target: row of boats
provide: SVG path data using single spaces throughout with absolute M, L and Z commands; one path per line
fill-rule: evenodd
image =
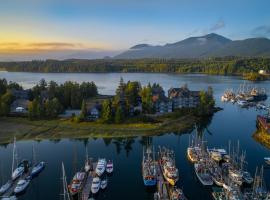
M 187 156 L 190 161 L 194 164 L 194 170 L 197 177 L 201 184 L 205 186 L 216 186 L 212 194 L 214 199 L 217 200 L 265 200 L 270 197 L 266 189 L 262 187 L 262 184 L 257 183 L 259 178 L 256 174 L 254 179 L 249 172 L 244 168 L 247 163 L 245 160 L 245 151 L 240 153 L 239 142 L 236 149 L 233 148 L 232 153 L 230 150 L 230 142 L 229 145 L 229 153 L 224 149 L 215 148 L 211 149 L 206 148 L 205 142 L 200 139 L 194 139 L 192 141 L 187 149 Z M 244 191 L 245 188 L 251 186 L 254 188 L 252 192 L 248 191 Z M 262 174 L 259 180 L 263 180 Z M 221 187 L 217 190 L 216 187 Z
M 236 91 L 235 91 L 232 89 L 227 89 L 224 93 L 221 98 L 221 100 L 225 102 L 229 102 L 229 101 L 233 103 L 238 102 L 236 103 L 243 102 L 254 102 L 263 101 L 267 99 L 267 97 L 266 90 L 263 88 L 252 87 L 252 86 L 246 84 L 242 84 L 238 87 L 240 88 Z
M 156 151 L 155 153 L 154 148 L 152 145 L 148 145 L 143 149 L 142 170 L 142 174 L 145 187 L 155 187 L 160 184 L 162 186 L 157 188 L 160 190 L 155 194 L 155 199 L 181 200 L 187 200 L 182 190 L 175 185 L 179 179 L 179 172 L 175 162 L 175 156 L 173 151 L 164 147 L 159 147 L 158 155 L 158 159 L 156 161 L 155 157 Z
M 102 190 L 106 189 L 108 182 L 108 176 L 112 175 L 114 167 L 113 166 L 113 162 L 112 160 L 108 160 L 108 161 L 104 158 L 99 158 L 97 162 L 93 162 L 93 160 L 87 156 L 84 167 L 78 172 L 76 172 L 73 178 L 68 186 L 67 186 L 69 194 L 73 197 L 78 195 L 82 196 L 82 194 L 85 190 L 88 194 L 87 196 L 91 195 L 90 194 L 90 190 L 93 195 L 94 195 L 98 193 L 102 188 Z
M 34 147 L 33 150 L 33 166 L 30 161 L 26 160 L 22 160 L 19 164 L 18 159 L 16 145 L 16 138 L 14 138 L 13 150 L 12 171 L 10 179 L 3 185 L 0 188 L 0 194 L 3 198 L 4 199 L 11 198 L 11 199 L 16 197 L 13 195 L 18 195 L 26 191 L 27 188 L 30 184 L 31 180 L 35 177 L 36 177 L 43 171 L 45 167 L 45 163 L 44 161 L 38 162 L 36 162 L 34 150 Z

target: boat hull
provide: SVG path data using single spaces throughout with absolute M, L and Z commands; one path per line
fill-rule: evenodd
M 142 180 L 144 181 L 144 185 L 148 187 L 151 187 L 156 185 L 157 184 L 157 180 L 153 179 L 153 180 L 146 179 Z

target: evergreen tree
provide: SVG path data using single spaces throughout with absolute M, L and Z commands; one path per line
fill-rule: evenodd
M 119 123 L 123 122 L 124 118 L 124 114 L 121 108 L 121 107 L 118 106 L 115 114 L 115 123 L 119 124 Z
M 87 108 L 85 100 L 84 101 L 83 99 L 81 108 L 80 117 L 81 119 L 85 119 L 87 117 L 88 111 L 87 113 Z
M 111 101 L 109 100 L 105 100 L 102 105 L 102 113 L 101 117 L 103 122 L 108 123 L 112 122 L 113 114 L 112 115 L 112 110 Z

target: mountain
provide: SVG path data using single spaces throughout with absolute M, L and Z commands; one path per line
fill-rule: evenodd
M 233 41 L 227 38 L 217 34 L 213 33 L 204 36 L 198 37 L 191 37 L 181 41 L 175 43 L 167 44 L 163 46 L 155 46 L 147 44 L 139 44 L 132 47 L 128 50 L 114 57 L 120 59 L 127 59 L 150 58 L 205 58 L 209 57 L 240 56 L 256 57 L 259 56 L 270 56 L 270 40 L 266 38 L 255 38 L 240 40 Z

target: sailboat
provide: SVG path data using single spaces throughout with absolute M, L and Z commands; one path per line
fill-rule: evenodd
M 147 186 L 155 186 L 157 183 L 157 177 L 155 160 L 154 155 L 154 148 L 153 146 L 153 150 L 150 145 L 147 145 L 146 149 L 146 151 L 144 147 L 143 150 L 143 155 L 142 166 L 142 170 L 144 185 Z
M 24 172 L 25 171 L 25 167 L 24 167 L 23 163 L 20 163 L 18 166 L 18 158 L 16 146 L 16 139 L 14 136 L 13 152 L 12 170 L 12 176 L 11 176 L 13 181 L 20 177 Z M 17 167 L 14 170 L 15 165 L 15 163 Z
M 91 168 L 91 160 L 89 158 L 88 153 L 88 149 L 86 146 L 86 157 L 85 164 L 84 168 L 85 172 L 89 172 Z
M 34 165 L 32 169 L 31 174 L 32 177 L 37 176 L 40 172 L 44 170 L 45 166 L 45 162 L 43 161 L 42 161 L 38 163 L 36 163 L 36 157 L 35 153 L 34 146 L 33 144 L 33 163 Z
M 68 192 L 68 188 L 67 184 L 65 171 L 64 164 L 62 161 L 62 179 L 63 189 L 63 193 L 62 195 L 64 200 L 71 200 L 71 199 Z
M 29 176 L 24 179 L 19 180 L 14 190 L 14 194 L 19 194 L 25 191 L 29 185 L 31 180 L 31 176 Z

